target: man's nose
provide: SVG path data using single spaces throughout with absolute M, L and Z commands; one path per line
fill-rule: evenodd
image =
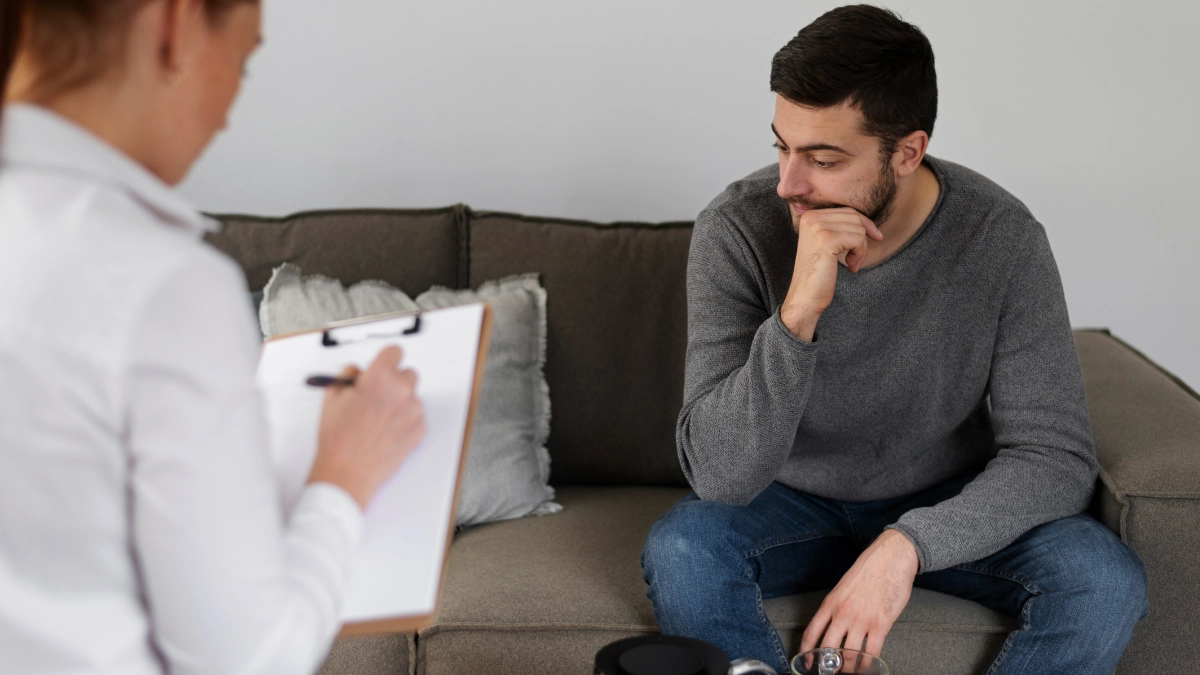
M 807 172 L 800 157 L 790 156 L 779 163 L 780 178 L 777 188 L 777 193 L 781 198 L 786 199 L 807 195 L 812 192 L 812 186 Z

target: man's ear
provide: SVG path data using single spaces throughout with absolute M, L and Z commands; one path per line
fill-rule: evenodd
M 893 157 L 893 166 L 898 178 L 907 177 L 916 171 L 924 159 L 929 142 L 929 136 L 925 131 L 917 130 L 902 138 L 897 144 Z

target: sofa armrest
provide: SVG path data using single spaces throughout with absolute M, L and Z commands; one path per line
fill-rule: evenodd
M 1200 396 L 1187 385 L 1105 330 L 1087 330 L 1074 333 L 1084 378 L 1086 394 L 1101 471 L 1092 511 L 1138 553 L 1146 568 L 1149 584 L 1150 614 L 1139 626 L 1117 672 L 1126 673 L 1162 670 L 1200 661 L 1200 540 Z
M 1111 501 L 1100 504 L 1105 523 L 1126 537 L 1129 498 L 1200 500 L 1200 396 L 1180 380 L 1155 364 L 1130 346 L 1103 330 L 1081 330 L 1074 333 L 1083 372 L 1086 394 L 1101 470 L 1098 499 Z

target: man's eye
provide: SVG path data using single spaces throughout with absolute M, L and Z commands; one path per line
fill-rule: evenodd
M 772 147 L 776 149 L 781 152 L 786 152 L 786 148 L 782 146 L 777 142 L 772 144 Z
M 812 159 L 813 163 L 819 168 L 826 169 L 834 167 L 838 162 L 826 162 L 815 159 Z

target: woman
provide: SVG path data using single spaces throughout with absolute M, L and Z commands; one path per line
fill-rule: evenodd
M 225 121 L 247 59 L 259 42 L 260 6 L 252 0 L 25 0 L 21 8 L 6 0 L 0 14 L 0 70 L 7 81 L 0 174 L 0 610 L 0 673 L 310 673 L 316 670 L 337 629 L 340 598 L 361 527 L 362 510 L 425 432 L 412 371 L 399 371 L 400 350 L 387 350 L 349 387 L 327 393 L 311 482 L 293 512 L 283 515 L 267 457 L 264 417 L 253 377 L 258 352 L 243 279 L 237 266 L 200 240 L 207 223 L 171 190 Z

